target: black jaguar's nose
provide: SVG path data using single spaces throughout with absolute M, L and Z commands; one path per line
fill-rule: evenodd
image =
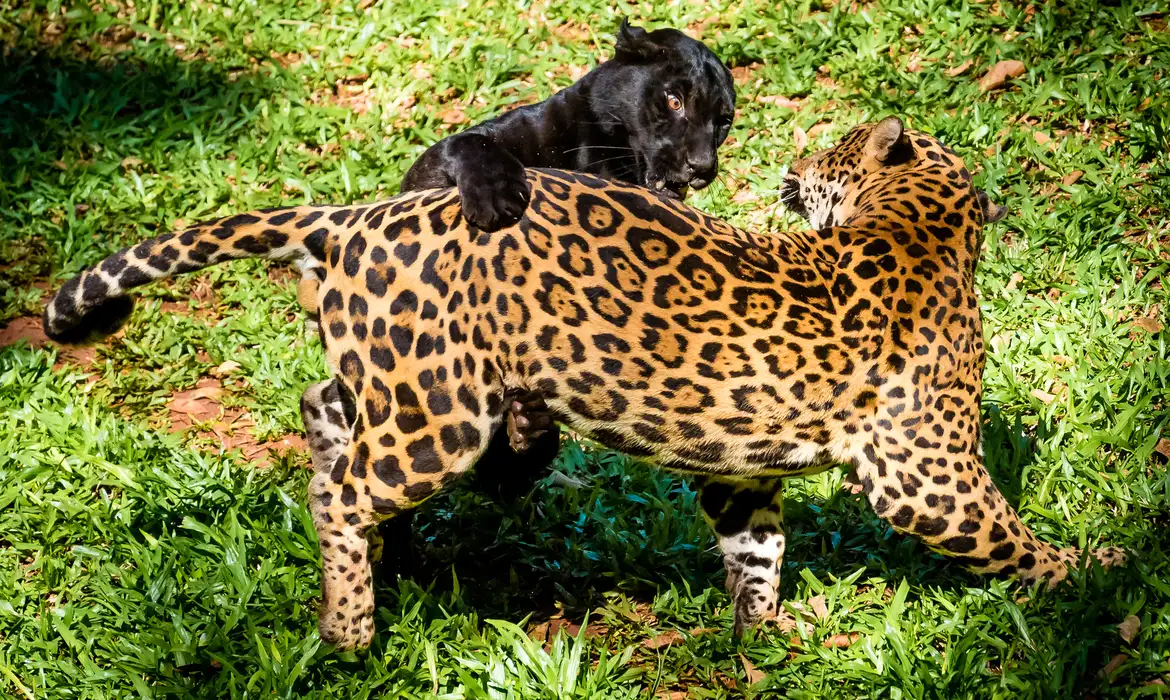
M 684 170 L 686 175 L 685 180 L 693 187 L 697 189 L 704 187 L 710 183 L 714 178 L 716 174 L 717 164 L 714 156 L 701 156 L 697 157 L 692 155 L 688 157 Z

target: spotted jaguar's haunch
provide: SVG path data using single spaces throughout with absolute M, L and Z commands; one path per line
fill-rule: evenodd
M 489 234 L 466 226 L 454 191 L 417 192 L 367 206 L 297 208 L 242 215 L 152 240 L 114 256 L 63 287 L 46 312 L 46 332 L 59 339 L 93 327 L 109 328 L 126 309 L 115 300 L 129 288 L 163 276 L 247 255 L 320 259 L 327 270 L 317 297 L 328 358 L 341 379 L 335 391 L 313 386 L 304 396 L 304 416 L 317 471 L 308 490 L 324 562 L 321 637 L 345 648 L 369 644 L 374 624 L 366 532 L 374 522 L 413 507 L 470 467 L 505 420 L 507 391 L 536 391 L 567 425 L 609 446 L 697 476 L 701 502 L 723 549 L 737 630 L 776 613 L 779 562 L 784 552 L 780 478 L 811 473 L 837 463 L 851 464 L 874 509 L 894 526 L 977 571 L 1058 581 L 1080 554 L 1039 541 L 1004 500 L 983 467 L 979 408 L 984 349 L 973 279 L 983 222 L 1000 212 L 975 190 L 960 158 L 929 136 L 904 131 L 897 119 L 856 128 L 836 147 L 795 163 L 783 192 L 788 204 L 811 220 L 816 231 L 778 236 L 750 235 L 647 190 L 563 172 L 530 171 L 533 204 L 518 225 Z M 1093 553 L 1105 565 L 1122 559 L 1119 550 Z

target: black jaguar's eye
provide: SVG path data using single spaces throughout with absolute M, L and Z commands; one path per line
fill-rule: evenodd
M 683 104 L 680 98 L 670 92 L 666 94 L 668 108 L 676 112 L 682 110 Z

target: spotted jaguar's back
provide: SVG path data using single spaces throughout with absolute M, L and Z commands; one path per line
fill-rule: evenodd
M 260 214 L 239 227 L 220 223 L 199 231 L 178 254 L 175 270 L 191 263 L 187 251 L 203 244 L 204 262 L 269 243 L 278 254 L 321 258 L 327 270 L 318 298 L 326 350 L 340 383 L 332 392 L 310 390 L 303 405 L 318 472 L 309 489 L 324 559 L 321 636 L 346 646 L 367 644 L 373 627 L 366 531 L 373 522 L 412 507 L 472 466 L 504 419 L 504 392 L 520 387 L 539 391 L 560 420 L 606 444 L 697 475 L 703 510 L 711 517 L 724 552 L 738 629 L 776 611 L 779 562 L 784 550 L 779 478 L 819 470 L 835 463 L 851 464 L 878 514 L 976 570 L 1059 580 L 1078 552 L 1054 548 L 1036 539 L 1002 498 L 982 466 L 979 404 L 984 347 L 972 277 L 985 213 L 994 208 L 972 188 L 962 161 L 929 136 L 905 133 L 897 119 L 856 129 L 836 147 L 793 165 L 784 199 L 813 223 L 815 232 L 756 237 L 639 188 L 561 172 L 531 171 L 532 207 L 518 226 L 488 234 L 466 226 L 453 191 L 412 194 L 367 207 L 289 210 Z M 45 315 L 48 330 L 61 335 L 110 302 L 110 294 L 87 302 L 85 278 Z M 118 289 L 118 270 L 145 267 L 121 261 L 101 275 L 101 286 Z M 147 264 L 175 242 L 164 241 L 131 254 Z M 1107 564 L 1119 555 L 1108 550 L 1099 555 Z

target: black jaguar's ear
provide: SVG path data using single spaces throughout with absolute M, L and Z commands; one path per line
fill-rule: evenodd
M 905 133 L 902 121 L 897 117 L 888 117 L 874 126 L 866 146 L 867 153 L 881 163 L 887 165 L 894 165 L 905 162 L 913 156 L 913 149 Z
M 984 190 L 977 190 L 977 198 L 984 217 L 984 223 L 988 224 L 996 222 L 1002 219 L 1008 212 L 1007 208 L 998 205 L 991 201 L 990 197 Z
M 623 18 L 618 31 L 615 46 L 615 59 L 633 62 L 650 59 L 660 51 L 660 47 L 650 40 L 648 32 L 642 28 L 630 25 L 628 18 Z

